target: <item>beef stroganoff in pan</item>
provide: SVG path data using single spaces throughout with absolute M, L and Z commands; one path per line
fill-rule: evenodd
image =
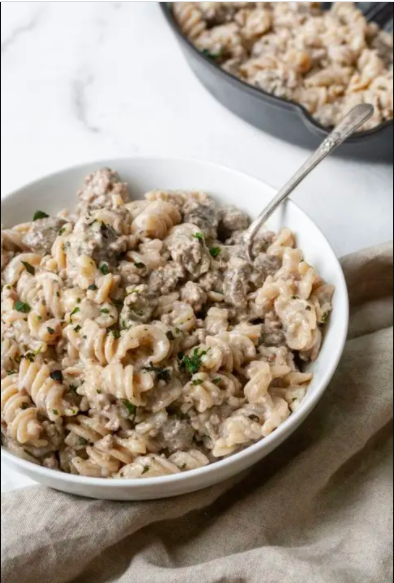
M 204 192 L 150 191 L 143 200 L 130 200 L 127 187 L 114 171 L 104 168 L 87 177 L 80 193 L 77 208 L 49 218 L 43 209 L 37 212 L 31 222 L 2 230 L 1 262 L 2 276 L 2 370 L 1 393 L 2 437 L 4 446 L 16 455 L 48 468 L 79 475 L 108 478 L 149 478 L 194 470 L 235 453 L 268 436 L 288 418 L 304 398 L 313 375 L 301 366 L 317 358 L 332 305 L 334 287 L 324 282 L 313 267 L 306 262 L 292 232 L 286 228 L 277 233 L 262 231 L 254 243 L 252 266 L 245 259 L 242 238 L 251 221 L 239 208 L 220 206 Z

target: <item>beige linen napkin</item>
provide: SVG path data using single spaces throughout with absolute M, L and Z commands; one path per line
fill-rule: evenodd
M 245 476 L 202 492 L 170 500 L 135 503 L 121 503 L 80 499 L 39 486 L 3 495 L 3 523 L 2 582 L 7 583 L 98 583 L 111 581 L 142 583 L 389 583 L 392 579 L 392 336 L 393 246 L 384 246 L 344 258 L 343 264 L 350 289 L 352 309 L 350 334 L 344 356 L 333 381 L 315 411 L 289 440 Z

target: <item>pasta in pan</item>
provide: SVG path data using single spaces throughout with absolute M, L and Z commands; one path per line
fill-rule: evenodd
M 369 130 L 393 118 L 393 33 L 381 29 L 376 23 L 368 21 L 358 6 L 352 2 L 334 2 L 328 11 L 320 2 L 175 2 L 172 6 L 175 19 L 183 33 L 199 51 L 227 72 L 254 87 L 282 99 L 300 104 L 324 127 L 336 126 L 350 110 L 358 104 L 369 103 L 374 104 L 375 114 L 361 129 Z
M 203 192 L 151 191 L 144 201 L 129 201 L 127 187 L 113 170 L 102 169 L 87 177 L 75 212 L 63 212 L 54 218 L 39 210 L 30 223 L 2 231 L 2 358 L 1 411 L 3 443 L 11 452 L 49 468 L 87 476 L 109 478 L 145 478 L 176 474 L 202 467 L 253 444 L 273 432 L 295 411 L 305 396 L 313 376 L 300 365 L 317 359 L 332 306 L 333 287 L 324 282 L 297 247 L 294 234 L 286 228 L 277 234 L 262 230 L 254 244 L 252 265 L 244 258 L 243 236 L 250 219 L 236 207 L 221 207 Z

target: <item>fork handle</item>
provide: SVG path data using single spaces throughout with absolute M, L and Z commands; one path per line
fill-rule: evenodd
M 260 216 L 255 220 L 249 228 L 245 236 L 245 241 L 249 257 L 251 260 L 251 249 L 254 238 L 262 226 L 282 203 L 291 193 L 310 173 L 317 165 L 344 142 L 362 126 L 374 113 L 374 107 L 369 104 L 361 104 L 353 108 L 349 113 L 323 142 L 319 147 L 267 206 Z

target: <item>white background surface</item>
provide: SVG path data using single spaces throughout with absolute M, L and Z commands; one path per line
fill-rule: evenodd
M 212 98 L 190 72 L 174 38 L 155 2 L 2 2 L 2 195 L 42 175 L 78 163 L 107 157 L 157 154 L 201 158 L 234 167 L 256 176 L 279 188 L 305 160 L 307 152 L 266 135 L 235 117 Z M 393 175 L 391 166 L 329 159 L 300 188 L 293 197 L 324 231 L 339 256 L 393 238 Z M 29 482 L 8 471 L 2 472 L 2 486 L 5 491 Z

